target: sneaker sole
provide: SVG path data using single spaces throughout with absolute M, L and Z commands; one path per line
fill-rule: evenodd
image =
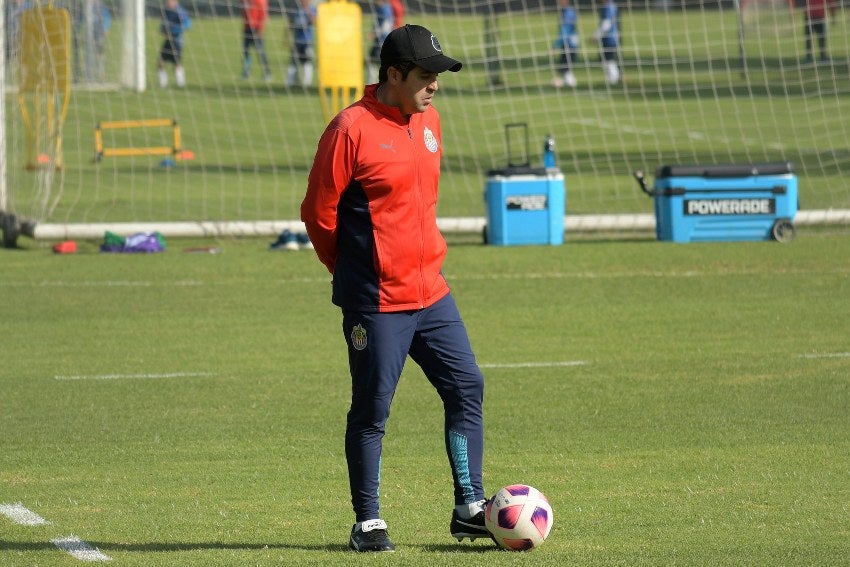
M 394 553 L 396 549 L 360 549 L 355 546 L 352 542 L 349 542 L 349 549 L 356 552 L 361 553 Z
M 465 538 L 469 538 L 471 542 L 479 538 L 491 538 L 490 532 L 482 532 L 475 528 L 477 531 L 466 531 L 461 528 L 461 529 L 451 532 L 451 536 L 455 538 L 459 541 L 461 541 Z
M 488 534 L 470 534 L 466 533 L 458 534 L 453 533 L 452 536 L 458 540 L 458 542 L 462 542 L 464 538 L 468 538 L 471 541 L 475 541 L 476 539 L 483 538 L 491 539 L 491 536 Z
M 461 542 L 464 538 L 468 538 L 473 541 L 479 538 L 485 538 L 492 539 L 491 534 L 480 526 L 480 524 L 475 524 L 467 522 L 456 517 L 454 517 L 451 523 L 450 530 L 451 536 Z

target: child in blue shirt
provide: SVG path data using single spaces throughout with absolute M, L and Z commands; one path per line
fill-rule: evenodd
M 389 0 L 380 0 L 375 4 L 375 9 L 372 33 L 372 45 L 370 49 L 367 63 L 368 73 L 367 84 L 378 83 L 378 67 L 380 67 L 380 53 L 384 40 L 391 31 L 396 28 L 392 6 Z
M 558 0 L 558 4 L 560 19 L 558 38 L 554 41 L 554 46 L 560 53 L 558 71 L 561 76 L 557 77 L 554 82 L 556 87 L 568 86 L 575 87 L 577 83 L 573 70 L 573 66 L 576 62 L 579 43 L 578 27 L 577 26 L 578 14 L 575 8 L 570 5 L 570 0 Z
M 292 49 L 290 62 L 287 73 L 286 83 L 287 87 L 295 86 L 298 82 L 298 65 L 302 66 L 301 86 L 311 86 L 313 76 L 313 36 L 314 26 L 317 14 L 317 10 L 310 0 L 299 0 L 297 8 L 290 18 L 290 26 L 292 37 Z
M 160 87 L 168 87 L 168 77 L 165 67 L 165 63 L 172 63 L 175 67 L 175 81 L 178 87 L 185 87 L 185 72 L 182 63 L 183 37 L 184 32 L 190 28 L 191 22 L 187 12 L 179 5 L 178 0 L 166 0 L 162 13 L 162 17 L 160 25 L 160 32 L 165 38 L 160 51 L 158 63 L 158 75 Z
M 616 85 L 620 80 L 619 57 L 620 35 L 620 25 L 618 8 L 614 0 L 606 0 L 599 10 L 600 23 L 594 35 L 594 39 L 601 47 L 602 63 L 606 81 L 610 85 Z

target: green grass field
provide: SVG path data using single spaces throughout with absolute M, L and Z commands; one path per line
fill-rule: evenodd
M 609 90 L 604 83 L 589 38 L 596 24 L 593 12 L 581 12 L 582 43 L 578 90 L 566 92 L 550 86 L 554 71 L 551 46 L 557 23 L 554 13 L 525 13 L 499 16 L 501 86 L 488 87 L 484 18 L 447 13 L 410 15 L 409 21 L 426 24 L 438 33 L 448 52 L 465 61 L 464 71 L 442 77 L 437 103 L 443 117 L 444 165 L 440 211 L 441 216 L 482 216 L 485 172 L 506 165 L 504 125 L 522 121 L 529 125 L 532 163 L 541 163 L 542 138 L 551 132 L 557 141 L 558 163 L 566 175 L 568 213 L 649 213 L 653 203 L 640 192 L 630 175 L 636 168 L 650 172 L 664 164 L 727 163 L 792 160 L 800 176 L 801 209 L 850 208 L 847 118 L 850 114 L 850 48 L 842 35 L 847 20 L 842 12 L 831 28 L 832 67 L 798 66 L 803 42 L 798 25 L 784 38 L 748 43 L 748 77 L 742 77 L 738 65 L 737 14 L 733 11 L 674 10 L 669 12 L 635 11 L 623 14 L 625 84 Z M 49 196 L 35 186 L 37 177 L 21 168 L 24 138 L 14 93 L 8 92 L 10 210 L 48 222 L 244 220 L 296 220 L 317 140 L 326 123 L 315 90 L 284 89 L 283 78 L 289 55 L 283 18 L 272 18 L 266 41 L 275 81 L 240 80 L 239 19 L 198 17 L 186 37 L 187 89 L 160 89 L 156 86 L 155 63 L 160 42 L 155 19 L 147 20 L 147 92 L 74 89 L 64 130 L 65 169 L 57 176 Z M 99 121 L 173 117 L 181 124 L 184 144 L 197 158 L 169 170 L 159 166 L 161 157 L 110 158 L 94 165 L 94 127 Z M 168 142 L 167 132 L 137 131 L 110 135 L 107 145 L 159 145 Z M 120 53 L 120 20 L 110 36 L 113 53 Z
M 850 554 L 850 350 L 849 243 L 846 234 L 804 228 L 790 244 L 764 242 L 677 245 L 646 240 L 569 239 L 560 247 L 492 247 L 452 240 L 445 268 L 487 379 L 485 482 L 488 493 L 514 481 L 532 484 L 550 497 L 556 524 L 544 547 L 524 555 L 496 551 L 490 543 L 458 544 L 447 535 L 452 483 L 442 444 L 442 419 L 437 397 L 415 364 L 407 367 L 396 397 L 385 443 L 382 508 L 399 551 L 383 557 L 359 557 L 344 549 L 352 520 L 342 442 L 349 386 L 339 313 L 329 302 L 329 277 L 312 252 L 268 252 L 263 240 L 220 240 L 220 255 L 183 253 L 194 242 L 170 241 L 168 252 L 155 255 L 106 255 L 85 241 L 75 256 L 53 256 L 47 244 L 24 241 L 25 249 L 0 251 L 0 284 L 6 328 L 0 348 L 0 504 L 20 503 L 51 523 L 22 526 L 0 514 L 0 565 L 63 566 L 80 563 L 50 542 L 73 534 L 110 557 L 114 566 L 368 565 L 843 565 Z

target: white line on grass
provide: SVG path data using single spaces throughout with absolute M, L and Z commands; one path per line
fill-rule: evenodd
M 63 538 L 58 538 L 51 540 L 53 544 L 61 550 L 66 552 L 79 560 L 88 562 L 101 561 L 110 561 L 112 558 L 104 554 L 84 541 L 75 536 L 71 535 Z
M 850 352 L 838 352 L 836 353 L 825 353 L 803 354 L 799 355 L 800 358 L 812 359 L 835 358 L 850 358 Z
M 14 504 L 0 504 L 0 513 L 4 515 L 17 524 L 22 525 L 44 525 L 50 523 L 41 516 L 25 507 L 21 502 Z
M 215 373 L 205 372 L 177 372 L 171 373 L 154 374 L 150 373 L 144 374 L 116 374 L 94 375 L 58 375 L 54 376 L 54 380 L 110 380 L 133 379 L 162 379 L 173 378 L 196 377 L 204 377 L 215 376 Z
M 552 367 L 563 367 L 580 366 L 588 364 L 586 361 L 577 360 L 575 361 L 561 361 L 539 362 L 502 363 L 479 364 L 479 367 L 489 369 L 514 368 L 529 368 Z

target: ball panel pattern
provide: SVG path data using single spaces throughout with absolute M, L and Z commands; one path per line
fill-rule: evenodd
M 537 506 L 531 516 L 531 522 L 535 527 L 540 535 L 541 538 L 545 538 L 548 534 L 551 525 L 548 511 L 544 508 Z
M 508 486 L 503 489 L 508 492 L 512 496 L 518 496 L 525 495 L 527 496 L 532 488 L 526 485 L 517 484 Z
M 503 487 L 485 505 L 485 523 L 495 542 L 504 549 L 514 551 L 530 550 L 540 545 L 549 535 L 553 522 L 552 508 L 546 497 L 536 489 L 527 485 L 516 484 Z
M 502 540 L 502 542 L 504 548 L 514 551 L 524 551 L 534 548 L 534 542 L 529 539 L 512 539 L 506 538 Z
M 498 526 L 502 528 L 511 529 L 515 528 L 522 512 L 525 507 L 521 504 L 515 505 L 504 508 L 500 508 L 498 511 Z

